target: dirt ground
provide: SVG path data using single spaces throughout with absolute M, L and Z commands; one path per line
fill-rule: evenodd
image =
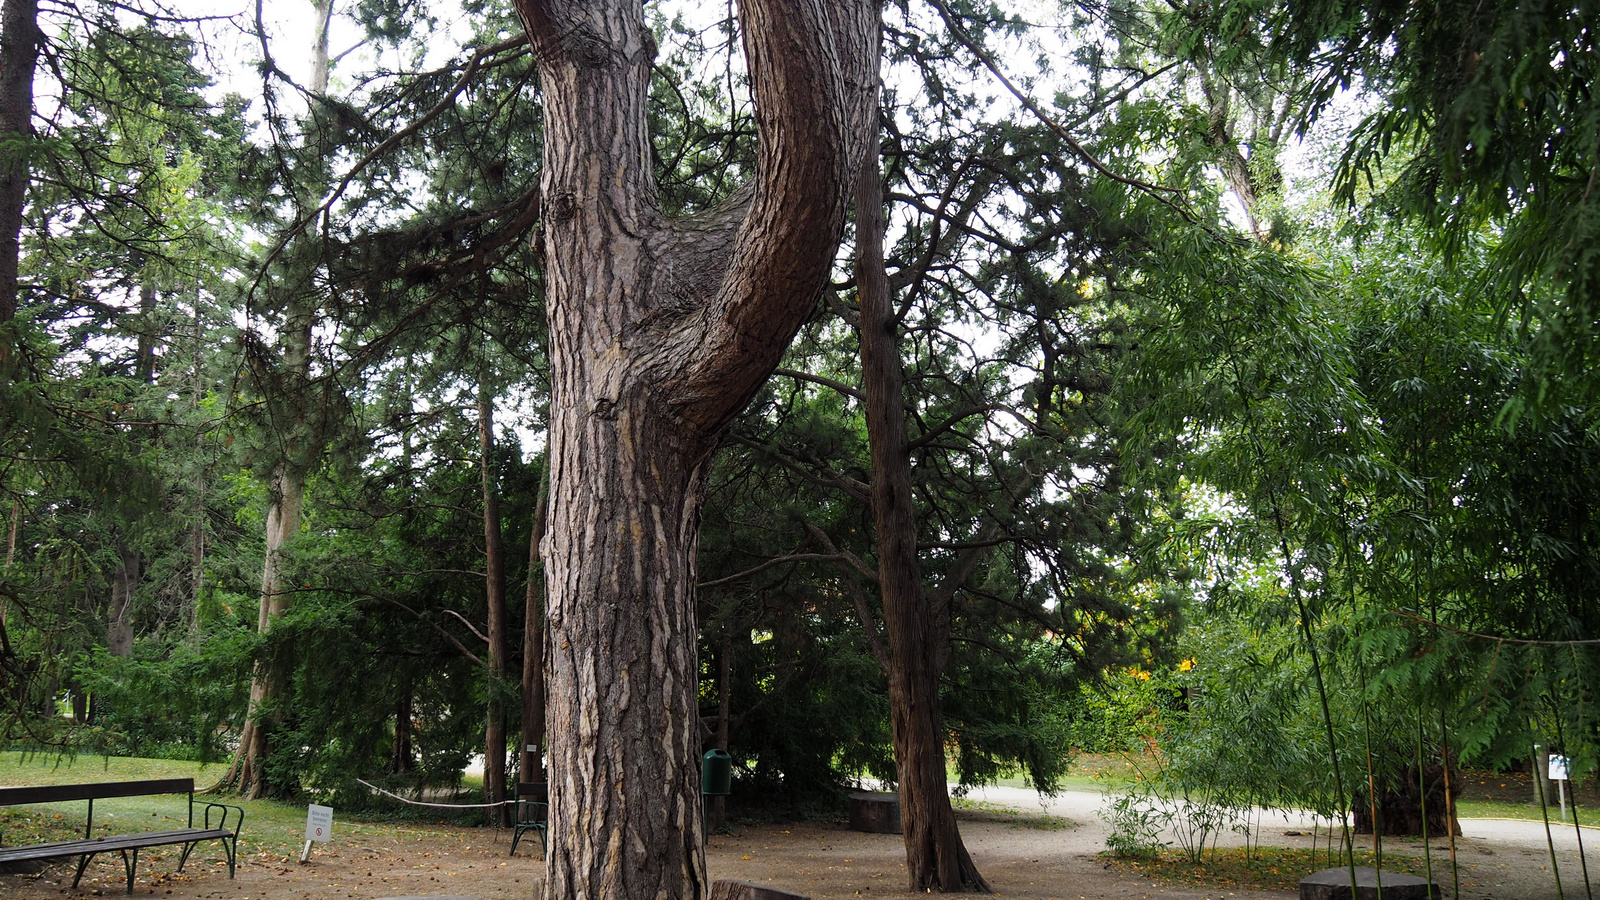
M 534 898 L 544 870 L 536 838 L 522 842 L 516 858 L 508 858 L 510 833 L 465 829 L 380 840 L 367 838 L 359 845 L 336 842 L 318 848 L 307 865 L 297 859 L 244 859 L 231 882 L 217 852 L 191 858 L 183 874 L 174 872 L 178 856 L 173 852 L 141 853 L 134 894 L 188 900 L 357 900 L 414 895 L 502 900 Z M 852 833 L 842 823 L 741 826 L 733 834 L 713 836 L 707 848 L 709 876 L 751 881 L 805 894 L 817 900 L 876 898 L 894 900 L 916 896 L 904 890 L 903 844 L 900 836 Z M 1282 893 L 1183 889 L 1121 872 L 1085 852 L 1060 853 L 1064 832 L 1019 826 L 981 816 L 962 822 L 963 838 L 998 894 L 1020 900 L 1168 898 L 1282 898 Z M 0 896 L 8 900 L 58 900 L 63 897 L 123 895 L 125 882 L 119 857 L 96 859 L 77 891 L 70 890 L 71 870 L 58 865 L 38 876 L 0 875 Z
M 236 879 L 229 880 L 220 850 L 200 848 L 182 873 L 176 873 L 177 853 L 167 850 L 141 852 L 134 894 L 188 900 L 357 900 L 410 896 L 491 899 L 537 897 L 543 869 L 536 838 L 522 842 L 517 858 L 508 857 L 510 831 L 432 828 L 426 831 L 400 828 L 317 846 L 310 861 L 261 855 L 241 859 Z M 1104 826 L 1093 817 L 1074 817 L 1071 827 L 1041 827 L 1034 821 L 994 812 L 961 811 L 962 834 L 980 868 L 1000 896 L 1024 900 L 1262 900 L 1295 896 L 1282 892 L 1200 887 L 1158 882 L 1110 864 L 1097 855 L 1103 848 Z M 709 876 L 763 883 L 823 900 L 912 900 L 903 883 L 903 844 L 900 836 L 851 833 L 843 823 L 739 825 L 732 834 L 713 836 L 707 848 Z M 1472 837 L 1462 838 L 1463 900 L 1502 898 L 1541 900 L 1557 897 L 1545 855 L 1527 841 Z M 7 900 L 59 900 L 64 897 L 117 896 L 125 892 L 121 860 L 114 856 L 96 860 L 77 891 L 70 890 L 71 870 L 59 865 L 35 875 L 0 875 L 0 898 Z M 1563 863 L 1568 897 L 1586 896 L 1574 866 Z M 1290 845 L 1303 840 L 1294 829 L 1266 829 L 1269 842 Z

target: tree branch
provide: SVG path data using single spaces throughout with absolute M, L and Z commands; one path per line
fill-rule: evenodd
M 803 562 L 838 562 L 844 558 L 836 553 L 821 554 L 813 553 L 795 553 L 770 559 L 754 567 L 730 576 L 697 584 L 695 589 L 700 590 L 724 585 L 748 578 L 763 571 L 783 564 Z
M 871 651 L 885 674 L 889 672 L 890 658 L 876 619 L 872 614 L 866 597 L 850 571 L 841 563 L 841 581 L 854 606 Z M 843 561 L 875 581 L 877 576 L 857 558 L 838 550 L 826 533 L 807 521 L 805 526 L 809 534 Z

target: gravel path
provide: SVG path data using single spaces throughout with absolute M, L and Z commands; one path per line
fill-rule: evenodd
M 1579 839 L 1571 823 L 1553 822 L 1548 842 L 1543 823 L 1514 820 L 1469 819 L 1462 822 L 1463 835 L 1455 840 L 1464 900 L 1557 900 L 1561 897 L 1588 900 L 1583 869 L 1585 862 L 1591 867 L 1590 889 L 1600 890 L 1600 830 L 1585 828 L 1582 837 L 1584 859 L 1579 858 Z M 1103 850 L 1107 827 L 1098 814 L 1103 797 L 1096 792 L 1067 791 L 1047 799 L 1028 789 L 999 787 L 972 790 L 966 795 L 969 800 L 1066 817 L 1081 825 L 1061 834 L 1059 853 L 1094 854 Z M 1309 815 L 1269 815 L 1258 838 L 1269 846 L 1310 846 L 1314 821 Z M 1432 839 L 1435 879 L 1449 891 L 1452 881 L 1448 861 L 1449 845 L 1445 839 Z M 1389 838 L 1384 841 L 1385 851 L 1420 857 L 1424 855 L 1420 839 Z M 1550 866 L 1550 844 L 1554 846 L 1563 891 L 1558 891 Z M 1241 836 L 1230 833 L 1219 839 L 1223 846 L 1242 844 Z M 1370 837 L 1362 837 L 1362 846 L 1369 846 Z
M 228 880 L 219 852 L 201 847 L 184 873 L 175 873 L 176 853 L 141 854 L 136 895 L 186 900 L 370 900 L 403 896 L 464 897 L 480 900 L 536 900 L 544 873 L 536 842 L 508 858 L 509 830 L 397 828 L 391 833 L 320 845 L 309 865 L 257 853 L 242 859 L 237 880 Z M 1044 800 L 1027 790 L 992 788 L 971 793 L 967 799 L 1070 818 L 1072 827 L 1046 828 L 1006 813 L 962 810 L 960 830 L 977 864 L 999 895 L 1012 900 L 1287 900 L 1293 893 L 1195 887 L 1157 882 L 1103 860 L 1105 825 L 1097 814 L 1102 798 L 1097 792 L 1069 792 Z M 713 836 L 706 849 L 710 877 L 747 880 L 799 892 L 818 900 L 928 900 L 905 890 L 902 837 L 851 832 L 842 823 L 741 826 L 732 834 Z M 1464 900 L 1557 900 L 1543 828 L 1533 823 L 1477 820 L 1464 823 L 1466 835 L 1458 840 Z M 59 866 L 38 877 L 0 874 L 0 899 L 33 900 L 123 894 L 122 866 L 115 856 L 95 861 L 79 892 L 66 888 L 72 872 Z M 1554 833 L 1566 899 L 1586 900 L 1571 825 Z M 1282 846 L 1309 845 L 1310 822 L 1277 818 L 1262 828 L 1262 842 Z M 1386 848 L 1420 856 L 1418 841 L 1389 840 Z M 1446 849 L 1438 850 L 1439 880 L 1449 889 Z M 1600 844 L 1600 833 L 1585 833 L 1585 841 Z M 1600 882 L 1600 856 L 1590 849 L 1597 871 Z

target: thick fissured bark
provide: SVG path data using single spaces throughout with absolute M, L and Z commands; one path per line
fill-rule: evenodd
M 516 6 L 537 51 L 545 113 L 542 195 L 552 376 L 549 531 L 545 544 L 550 833 L 546 896 L 590 900 L 701 900 L 706 894 L 699 788 L 694 554 L 709 457 L 727 425 L 768 376 L 815 302 L 832 265 L 853 173 L 865 144 L 876 65 L 866 51 L 875 26 L 875 6 L 866 0 L 746 0 L 739 9 L 760 134 L 756 180 L 721 208 L 687 221 L 669 221 L 657 207 L 646 113 L 647 84 L 655 49 L 638 0 L 518 0 Z
M 948 611 L 936 605 L 925 589 L 916 548 L 917 533 L 905 420 L 902 366 L 884 258 L 882 200 L 876 154 L 861 171 L 856 199 L 857 267 L 864 408 L 872 466 L 871 486 L 887 647 L 892 732 L 899 778 L 900 807 L 910 891 L 990 891 L 961 840 L 947 790 L 943 730 L 938 707 L 940 677 L 949 642 Z

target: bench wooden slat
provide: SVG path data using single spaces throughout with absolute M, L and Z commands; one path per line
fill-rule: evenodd
M 172 831 L 133 833 L 0 849 L 0 862 L 43 859 L 94 854 L 154 846 L 190 843 L 211 839 L 232 838 L 232 831 L 220 829 L 180 829 Z
M 65 785 L 16 787 L 0 787 L 0 806 L 120 798 L 156 794 L 193 792 L 193 778 L 178 778 Z

